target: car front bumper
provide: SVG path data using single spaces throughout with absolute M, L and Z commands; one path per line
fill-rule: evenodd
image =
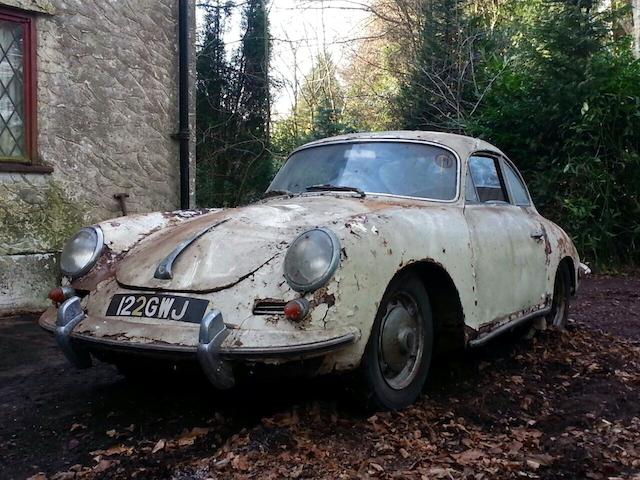
M 92 365 L 91 352 L 95 350 L 101 350 L 161 358 L 196 359 L 206 376 L 215 387 L 222 389 L 230 388 L 235 384 L 232 367 L 234 361 L 255 362 L 280 362 L 318 357 L 338 350 L 356 342 L 360 337 L 360 332 L 353 328 L 346 328 L 342 331 L 326 332 L 310 332 L 306 341 L 302 340 L 299 332 L 241 332 L 247 334 L 240 337 L 237 329 L 230 329 L 224 324 L 222 313 L 218 310 L 213 310 L 205 314 L 200 324 L 197 341 L 191 345 L 175 344 L 163 342 L 138 342 L 97 336 L 78 331 L 78 327 L 87 317 L 80 303 L 80 297 L 72 297 L 61 304 L 57 310 L 52 307 L 41 316 L 39 324 L 44 329 L 52 333 L 67 359 L 78 368 L 87 368 Z M 270 337 L 275 338 L 277 333 L 278 342 L 269 342 Z

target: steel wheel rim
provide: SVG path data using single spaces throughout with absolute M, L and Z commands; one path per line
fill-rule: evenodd
M 378 361 L 381 374 L 388 386 L 395 390 L 401 390 L 410 385 L 417 377 L 425 346 L 423 317 L 417 302 L 412 296 L 405 292 L 401 292 L 394 295 L 387 304 L 387 309 L 381 322 L 378 346 Z
M 565 292 L 565 283 L 561 276 L 559 280 L 556 284 L 554 290 L 554 297 L 553 301 L 554 305 L 554 315 L 552 321 L 552 326 L 557 327 L 562 327 L 564 322 L 564 315 L 566 299 Z

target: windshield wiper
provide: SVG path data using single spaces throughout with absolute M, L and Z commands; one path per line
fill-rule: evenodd
M 365 192 L 361 189 L 356 187 L 348 186 L 341 186 L 329 184 L 319 184 L 306 187 L 306 191 L 332 191 L 353 192 L 357 193 L 362 199 L 366 196 Z
M 293 195 L 293 192 L 286 190 L 269 190 L 263 194 L 262 198 L 266 198 L 274 196 L 289 195 Z

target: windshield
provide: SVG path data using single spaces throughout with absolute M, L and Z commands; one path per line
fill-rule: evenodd
M 455 199 L 457 190 L 457 160 L 451 152 L 442 148 L 426 144 L 388 141 L 390 142 L 365 142 L 332 144 L 304 149 L 292 154 L 273 180 L 267 192 L 274 191 L 297 193 L 305 192 L 309 187 L 318 186 L 353 187 L 364 192 L 407 196 L 446 201 Z

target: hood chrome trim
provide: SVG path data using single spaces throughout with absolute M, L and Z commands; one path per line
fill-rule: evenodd
M 172 269 L 173 264 L 178 257 L 194 242 L 213 229 L 229 220 L 231 220 L 228 218 L 210 226 L 189 238 L 179 243 L 176 248 L 159 263 L 153 276 L 158 279 L 169 280 L 173 278 Z

